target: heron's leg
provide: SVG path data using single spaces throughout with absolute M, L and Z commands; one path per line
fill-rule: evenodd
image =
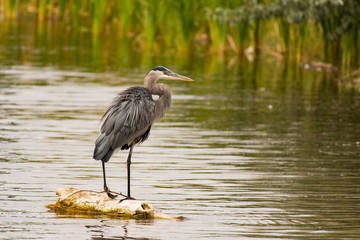
M 102 163 L 103 176 L 104 186 L 104 190 L 110 198 L 114 199 L 117 196 L 112 194 L 111 195 L 109 188 L 107 186 L 106 182 L 105 167 L 105 163 L 103 160 Z
M 131 197 L 130 188 L 130 171 L 131 159 L 134 143 L 132 143 L 130 148 L 129 153 L 127 160 L 127 173 L 128 177 L 127 181 L 128 185 L 127 188 L 128 186 L 128 191 L 126 199 L 135 199 Z

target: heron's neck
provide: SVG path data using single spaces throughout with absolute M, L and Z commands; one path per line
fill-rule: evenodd
M 150 90 L 151 94 L 159 96 L 158 100 L 155 101 L 156 109 L 156 119 L 161 119 L 170 108 L 171 102 L 171 94 L 170 90 L 166 85 L 162 84 L 156 84 L 156 82 L 151 83 L 153 84 L 145 84 L 145 87 Z

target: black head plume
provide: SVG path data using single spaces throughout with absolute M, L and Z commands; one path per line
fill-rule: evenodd
M 169 71 L 171 71 L 165 67 L 161 66 L 159 66 L 154 68 L 151 70 L 156 71 L 164 71 L 162 72 L 166 71 L 164 72 Z

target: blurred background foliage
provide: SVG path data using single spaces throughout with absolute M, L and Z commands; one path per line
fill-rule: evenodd
M 245 61 L 252 63 L 254 74 L 261 56 L 266 56 L 283 65 L 331 72 L 334 79 L 343 80 L 356 78 L 359 74 L 359 56 L 360 0 L 199 0 L 194 1 L 184 0 L 73 0 L 0 0 L 0 34 L 9 35 L 8 31 L 34 31 L 34 41 L 46 47 L 46 51 L 56 51 L 54 55 L 59 61 L 64 60 L 64 53 L 51 47 L 56 45 L 67 46 L 70 41 L 84 46 L 85 50 L 91 52 L 89 57 L 105 64 L 113 59 L 124 59 L 114 61 L 131 61 L 133 53 L 150 56 L 164 55 L 169 56 L 182 56 L 188 63 L 195 57 L 216 59 L 215 62 L 221 62 L 228 69 L 236 68 Z M 34 23 L 25 29 L 21 26 L 30 21 Z M 38 41 L 39 37 L 46 40 Z M 210 64 L 205 61 L 204 65 Z

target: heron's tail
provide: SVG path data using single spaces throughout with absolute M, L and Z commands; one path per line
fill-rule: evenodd
M 96 147 L 95 147 L 93 155 L 93 158 L 96 160 L 101 160 L 105 162 L 108 162 L 112 155 L 114 151 L 115 150 L 109 149 L 108 151 L 105 155 L 101 154 L 98 152 L 98 148 Z
M 109 143 L 109 138 L 107 138 L 105 134 L 101 134 L 98 138 L 95 143 L 95 147 L 93 155 L 93 158 L 96 160 L 101 160 L 105 162 L 108 162 L 112 155 L 114 151 L 111 147 Z

